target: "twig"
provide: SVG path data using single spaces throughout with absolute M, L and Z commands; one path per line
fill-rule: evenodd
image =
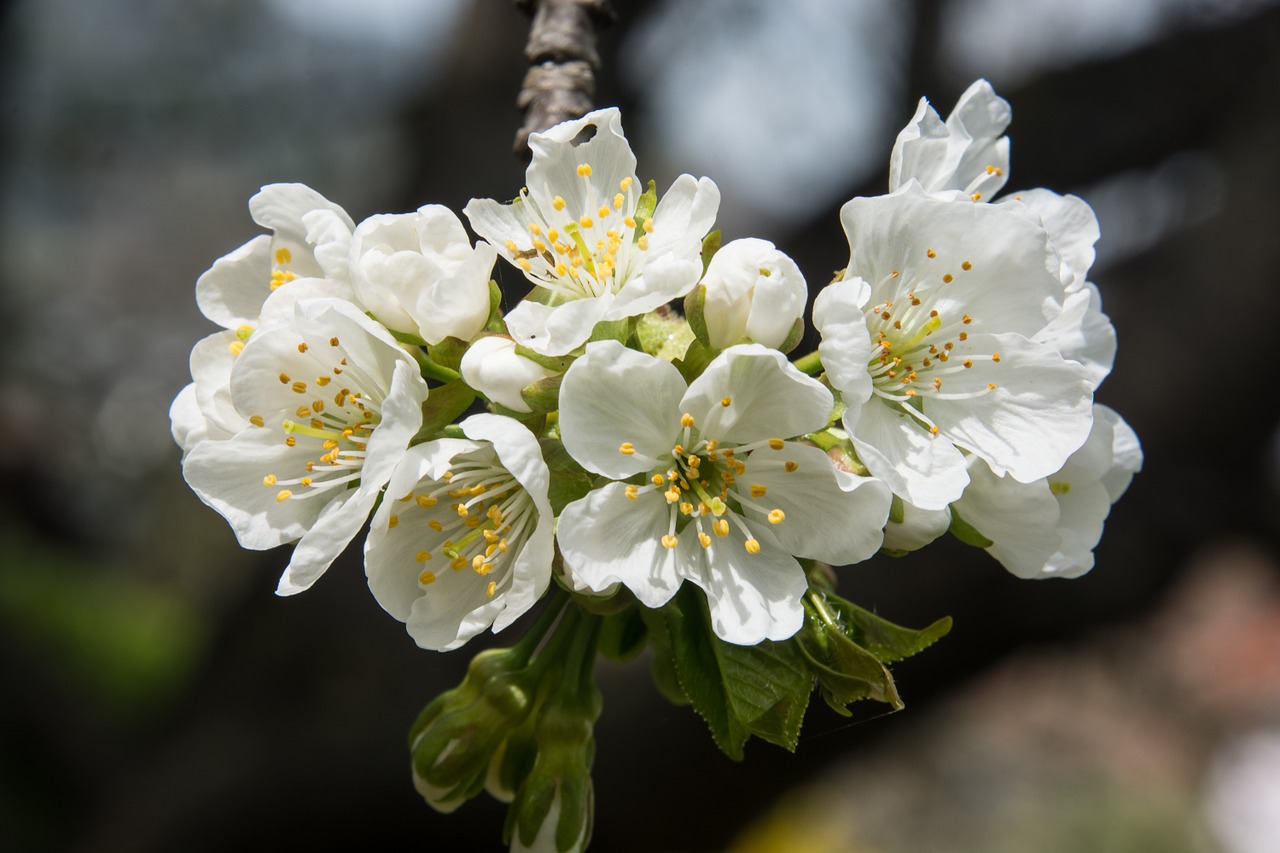
M 533 18 L 525 54 L 531 66 L 524 79 L 516 104 L 525 114 L 524 124 L 516 134 L 514 153 L 527 159 L 530 155 L 528 140 L 530 133 L 543 131 L 561 122 L 582 116 L 591 110 L 595 89 L 595 72 L 601 66 L 596 46 L 597 32 L 615 20 L 616 15 L 608 0 L 515 0 L 516 6 Z

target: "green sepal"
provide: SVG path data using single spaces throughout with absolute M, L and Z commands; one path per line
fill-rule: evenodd
M 603 617 L 599 646 L 599 651 L 607 658 L 617 663 L 623 663 L 636 657 L 647 644 L 649 634 L 647 626 L 638 606 L 633 606 Z
M 994 543 L 983 535 L 974 527 L 962 519 L 954 506 L 951 506 L 951 519 L 949 531 L 955 538 L 968 545 L 983 549 L 991 547 Z
M 522 345 L 517 344 L 513 350 L 516 355 L 557 373 L 564 373 L 575 360 L 575 356 L 550 356 L 542 354 Z
M 636 224 L 633 239 L 638 239 L 646 233 L 643 227 L 645 222 L 652 216 L 657 204 L 657 198 L 656 181 L 650 180 L 645 191 L 638 200 L 636 209 L 633 215 Z
M 490 310 L 484 329 L 486 331 L 505 334 L 507 330 L 501 307 L 504 294 L 501 288 L 495 280 L 489 280 Z
M 470 343 L 454 337 L 446 337 L 438 343 L 427 347 L 428 355 L 435 364 L 449 369 L 455 372 L 459 371 L 462 358 L 469 347 Z
M 711 260 L 721 247 L 722 243 L 722 233 L 720 229 L 716 229 L 708 234 L 703 241 L 701 251 L 701 257 L 704 275 L 709 266 Z
M 365 312 L 367 316 L 384 326 L 397 342 L 410 346 L 419 347 L 426 347 L 427 345 L 425 340 L 415 333 L 401 332 L 385 326 L 385 324 L 381 324 L 371 312 Z
M 822 695 L 827 704 L 843 716 L 851 716 L 846 706 L 861 699 L 872 699 L 889 704 L 896 710 L 900 710 L 903 706 L 889 671 L 875 655 L 855 643 L 841 632 L 837 626 L 829 625 L 816 616 L 810 614 L 804 627 L 791 641 L 806 660 L 808 669 L 816 679 Z
M 409 444 L 416 445 L 435 437 L 448 425 L 467 410 L 475 400 L 476 392 L 459 379 L 432 389 L 422 405 L 422 425 Z
M 784 340 L 777 348 L 781 353 L 788 354 L 798 346 L 804 337 L 805 330 L 804 319 L 801 317 L 794 322 L 792 329 Z
M 521 398 L 530 408 L 533 414 L 546 414 L 557 410 L 560 386 L 563 380 L 563 374 L 557 374 L 543 379 L 524 387 L 521 391 Z
M 826 594 L 827 603 L 838 610 L 841 623 L 851 639 L 873 654 L 884 663 L 893 663 L 918 654 L 948 634 L 952 626 L 952 618 L 946 615 L 920 630 L 902 627 L 835 595 Z
M 684 298 L 683 309 L 690 327 L 697 341 L 705 348 L 710 348 L 709 334 L 705 321 L 705 303 L 706 289 L 705 285 L 699 284 Z
M 706 368 L 710 363 L 720 352 L 704 345 L 699 341 L 695 339 L 690 345 L 682 358 L 673 362 L 687 383 L 692 383 Z
M 663 612 L 669 629 L 676 671 L 682 690 L 691 699 L 694 708 L 707 722 L 717 746 L 732 759 L 741 761 L 746 741 L 752 734 L 793 752 L 814 682 L 797 650 L 791 644 L 765 641 L 753 646 L 740 646 L 723 641 L 714 633 L 704 595 L 693 584 L 685 584 Z
M 888 519 L 889 522 L 897 524 L 903 524 L 905 515 L 905 506 L 902 498 L 895 494 L 892 497 Z
M 552 438 L 541 438 L 539 444 L 550 475 L 548 496 L 554 515 L 558 516 L 568 504 L 585 496 L 590 492 L 594 484 L 594 476 L 581 467 L 569 454 L 560 440 Z
M 659 692 L 674 705 L 681 706 L 690 704 L 690 699 L 681 686 L 677 673 L 671 639 L 662 611 L 641 607 L 637 610 L 646 623 L 650 645 L 653 647 L 650 669 L 652 679 Z
M 632 337 L 635 327 L 631 318 L 624 318 L 619 320 L 609 321 L 602 321 L 596 324 L 592 331 L 589 341 L 614 340 L 624 344 Z
M 694 337 L 687 320 L 666 306 L 641 316 L 636 320 L 635 335 L 641 350 L 665 361 L 673 361 L 683 356 Z

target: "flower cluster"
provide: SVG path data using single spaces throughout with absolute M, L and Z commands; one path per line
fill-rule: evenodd
M 597 651 L 622 659 L 651 644 L 658 686 L 703 714 L 724 751 L 736 756 L 750 734 L 791 747 L 814 685 L 839 712 L 859 697 L 899 703 L 885 664 L 920 650 L 947 631 L 946 619 L 918 632 L 891 625 L 835 595 L 830 567 L 918 549 L 949 530 L 1021 577 L 1076 576 L 1089 570 L 1106 515 L 1142 462 L 1135 433 L 1092 395 L 1111 368 L 1116 338 L 1088 276 L 1098 225 L 1084 201 L 1040 189 L 998 196 L 1008 171 L 1008 105 L 979 80 L 944 122 L 924 100 L 891 152 L 889 194 L 849 200 L 839 213 L 850 247 L 849 263 L 813 300 L 817 350 L 789 361 L 804 336 L 809 287 L 796 263 L 764 239 L 725 242 L 713 228 L 720 192 L 711 180 L 682 174 L 663 195 L 640 179 L 616 109 L 601 110 L 533 136 L 526 186 L 511 203 L 477 198 L 464 209 L 477 243 L 452 211 L 436 205 L 354 223 L 341 208 L 302 185 L 268 185 L 249 202 L 255 222 L 271 230 L 217 261 L 196 283 L 199 308 L 222 329 L 193 347 L 190 383 L 170 412 L 187 482 L 251 550 L 296 543 L 278 593 L 308 589 L 368 523 L 363 556 L 371 593 L 424 649 L 453 650 L 486 630 L 503 631 L 550 592 L 552 601 L 517 648 L 478 656 L 464 684 L 430 704 L 412 733 L 415 782 L 431 804 L 448 810 L 484 788 L 513 802 L 507 833 L 513 850 L 581 850 L 590 839 L 592 727 L 600 706 L 590 672 Z M 491 272 L 499 256 L 530 280 L 532 294 L 504 315 Z

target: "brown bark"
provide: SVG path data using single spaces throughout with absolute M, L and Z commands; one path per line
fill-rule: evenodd
M 525 55 L 531 66 L 524 79 L 516 104 L 525 114 L 524 124 L 516 134 L 514 149 L 516 154 L 527 159 L 530 155 L 528 140 L 530 133 L 543 131 L 561 122 L 582 116 L 591 110 L 595 89 L 595 72 L 601 65 L 596 46 L 597 32 L 616 18 L 615 13 L 607 0 L 515 0 L 517 7 L 531 16 L 532 20 Z

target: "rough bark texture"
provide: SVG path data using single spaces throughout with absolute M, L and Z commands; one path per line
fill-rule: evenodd
M 517 106 L 526 113 L 523 125 L 517 133 L 514 146 L 515 153 L 527 159 L 530 155 L 528 139 L 531 133 L 545 130 L 561 122 L 580 117 L 590 111 L 595 89 L 595 71 L 601 66 L 596 46 L 596 33 L 615 19 L 615 13 L 607 0 L 516 0 L 516 6 L 532 17 L 529 38 L 524 52 L 530 65 L 517 98 Z

